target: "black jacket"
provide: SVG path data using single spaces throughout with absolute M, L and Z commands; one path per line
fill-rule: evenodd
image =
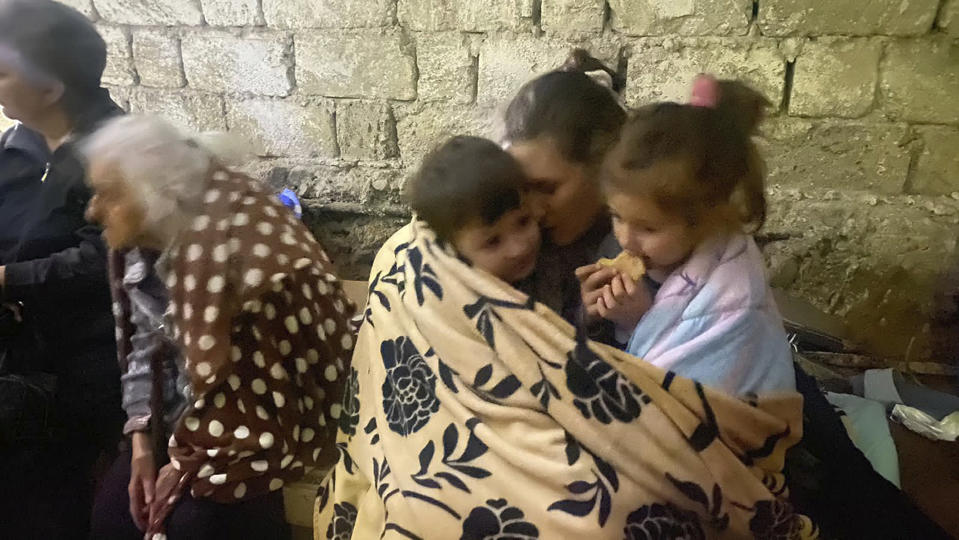
M 19 242 L 19 237 L 34 197 L 37 195 L 50 153 L 42 136 L 19 124 L 5 131 L 0 138 L 0 266 L 13 258 L 15 250 Z
M 4 251 L 2 263 L 6 266 L 2 301 L 22 303 L 26 326 L 38 349 L 32 356 L 37 364 L 33 368 L 61 363 L 72 357 L 83 356 L 86 352 L 114 346 L 114 328 L 106 265 L 107 250 L 101 236 L 101 228 L 85 222 L 84 213 L 92 194 L 85 183 L 85 170 L 77 151 L 77 144 L 103 121 L 121 113 L 120 108 L 105 95 L 89 108 L 75 130 L 73 137 L 50 155 L 41 181 L 0 177 L 0 185 L 21 186 L 11 190 L 22 203 L 17 221 L 18 235 L 16 245 Z M 16 159 L 11 158 L 10 177 L 17 177 Z M 0 171 L 7 173 L 7 152 L 5 148 Z M 0 221 L 8 220 L 5 214 Z

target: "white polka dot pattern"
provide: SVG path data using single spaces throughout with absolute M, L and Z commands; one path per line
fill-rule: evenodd
M 248 178 L 220 171 L 203 197 L 205 214 L 195 219 L 168 254 L 170 270 L 165 279 L 171 294 L 171 321 L 186 355 L 195 404 L 174 434 L 181 444 L 170 452 L 182 466 L 194 471 L 193 492 L 219 502 L 246 499 L 275 491 L 302 475 L 305 467 L 328 466 L 337 458 L 334 442 L 338 423 L 326 421 L 323 411 L 333 418 L 339 417 L 345 374 L 353 344 L 348 322 L 353 310 L 329 269 L 328 258 L 303 224 L 280 211 L 273 194 Z

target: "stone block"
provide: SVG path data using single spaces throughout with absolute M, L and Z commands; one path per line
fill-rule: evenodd
M 397 0 L 397 16 L 400 24 L 411 30 L 420 31 L 438 31 L 456 29 L 456 23 L 455 0 Z
M 182 59 L 187 80 L 191 87 L 200 90 L 235 93 L 251 93 L 270 96 L 287 96 L 293 88 L 289 73 L 292 62 L 289 36 L 281 33 L 253 33 L 241 36 L 225 32 L 187 33 L 181 40 Z
M 469 103 L 473 101 L 475 92 L 475 80 L 477 68 L 472 51 L 472 36 L 457 32 L 444 32 L 440 33 L 417 33 L 416 38 L 417 65 L 419 74 L 417 95 L 420 101 L 452 101 L 458 103 Z
M 307 204 L 304 219 L 335 264 L 339 275 L 343 279 L 368 280 L 374 256 L 393 233 L 409 222 L 409 216 L 379 215 L 371 215 L 354 212 L 333 210 L 325 207 L 314 207 Z
M 745 35 L 749 27 L 753 4 L 752 0 L 609 0 L 611 25 L 616 30 L 629 35 L 644 36 L 674 34 L 685 35 Z
M 959 0 L 946 0 L 945 4 L 941 7 L 936 26 L 946 34 L 954 38 L 959 38 Z
M 632 41 L 632 50 L 630 54 L 626 96 L 629 105 L 636 106 L 663 100 L 685 102 L 690 94 L 692 81 L 699 73 L 708 72 L 722 78 L 733 78 L 745 81 L 763 94 L 777 107 L 782 99 L 784 88 L 786 61 L 775 41 L 762 39 L 716 38 L 643 38 Z
M 455 0 L 457 11 L 456 15 L 457 27 L 462 30 L 472 32 L 484 32 L 507 29 L 519 29 L 525 26 L 521 19 L 523 3 L 519 0 Z
M 959 53 L 959 42 L 944 38 L 934 39 L 893 41 L 887 45 L 885 57 L 881 67 L 881 94 L 883 102 L 883 110 L 893 118 L 915 122 L 942 123 L 959 123 Z
M 195 0 L 94 0 L 94 5 L 98 14 L 104 21 L 120 24 L 155 26 L 175 26 L 179 25 L 196 26 L 203 24 L 203 17 L 199 3 Z
M 523 21 L 524 17 L 531 17 L 532 13 L 527 14 L 526 3 L 521 0 L 397 0 L 397 15 L 401 25 L 411 30 L 422 31 L 435 31 L 456 29 L 473 32 L 481 32 L 520 28 L 531 21 Z
M 137 88 L 132 91 L 129 98 L 131 113 L 148 113 L 161 116 L 183 129 L 193 132 L 216 131 L 222 131 L 226 129 L 223 99 L 220 95 L 200 93 L 189 91 L 172 92 L 145 88 Z
M 807 0 L 761 0 L 759 4 L 759 25 L 763 35 L 772 36 L 803 35 L 828 35 L 832 34 L 858 36 L 871 35 L 918 35 L 926 33 L 932 27 L 939 5 L 939 0 L 876 0 L 868 2 Z
M 92 20 L 96 20 L 96 13 L 93 7 L 92 0 L 56 0 L 59 2 L 75 9 Z
M 605 2 L 601 0 L 541 0 L 541 25 L 548 34 L 565 35 L 595 34 L 603 31 Z
M 179 88 L 185 85 L 186 81 L 183 73 L 180 55 L 180 40 L 164 30 L 146 29 L 137 29 L 133 34 L 133 54 L 141 85 L 150 87 L 163 88 Z
M 202 0 L 202 9 L 207 24 L 211 26 L 254 26 L 259 22 L 258 11 L 258 0 Z
M 823 39 L 806 43 L 796 61 L 792 92 L 788 112 L 793 115 L 818 117 L 831 116 L 853 118 L 862 116 L 871 110 L 875 101 L 880 56 L 882 51 L 881 44 L 874 40 Z
M 335 204 L 352 205 L 369 208 L 384 204 L 391 205 L 398 201 L 404 171 L 392 168 L 344 165 L 336 166 L 320 164 L 295 165 L 281 168 L 286 171 L 272 171 L 270 176 L 274 179 L 270 184 L 277 188 L 289 187 L 310 204 L 331 205 Z
M 412 100 L 416 98 L 416 66 L 411 44 L 403 33 L 396 31 L 360 30 L 301 33 L 296 35 L 296 75 L 299 92 L 330 97 Z
M 857 122 L 816 121 L 774 117 L 761 128 L 764 136 L 761 147 L 768 169 L 767 183 L 798 187 L 817 187 L 850 190 L 867 190 L 888 194 L 901 193 L 906 183 L 911 156 L 908 146 L 909 137 L 908 128 L 902 124 L 881 124 Z
M 351 101 L 339 101 L 336 108 L 336 123 L 337 139 L 341 157 L 345 159 L 370 160 L 382 160 L 397 157 L 396 127 L 391 108 L 388 104 L 377 102 Z
M 939 126 L 919 126 L 915 128 L 923 141 L 923 149 L 917 162 L 912 181 L 912 189 L 919 193 L 936 195 L 940 194 L 944 195 L 959 192 L 959 129 L 953 127 Z
M 405 167 L 415 170 L 425 154 L 454 135 L 472 135 L 486 137 L 492 137 L 494 114 L 492 108 L 476 107 L 448 104 L 430 104 L 417 103 L 396 105 L 394 109 L 400 154 Z
M 576 47 L 586 48 L 597 58 L 610 66 L 617 66 L 620 45 L 610 40 L 588 40 L 582 41 L 539 38 L 526 34 L 497 33 L 489 35 L 480 47 L 478 74 L 477 102 L 485 106 L 500 105 L 512 98 L 522 85 L 539 75 L 558 68 L 563 64 L 571 50 Z
M 332 105 L 322 101 L 313 101 L 306 103 L 298 103 L 287 100 L 252 99 L 229 102 L 227 108 L 228 123 L 231 131 L 243 136 L 251 141 L 257 154 L 264 156 L 335 157 L 337 153 L 336 138 Z
M 392 22 L 394 1 L 384 0 L 262 0 L 264 17 L 268 25 L 286 29 L 319 28 L 357 28 L 389 26 Z
M 137 79 L 133 64 L 130 42 L 130 34 L 126 29 L 117 27 L 100 25 L 96 28 L 105 41 L 107 49 L 107 63 L 102 77 L 103 83 L 121 86 L 130 86 L 136 84 Z

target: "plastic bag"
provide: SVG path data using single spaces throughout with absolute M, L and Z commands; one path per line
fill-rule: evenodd
M 282 191 L 278 196 L 282 203 L 293 211 L 298 220 L 302 218 L 302 207 L 300 201 L 295 192 L 287 188 Z
M 959 436 L 959 410 L 947 416 L 940 421 L 920 410 L 900 404 L 893 406 L 892 417 L 910 430 L 933 440 L 956 441 Z

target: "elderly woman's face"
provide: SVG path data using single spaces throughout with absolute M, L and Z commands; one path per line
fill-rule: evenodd
M 39 88 L 29 83 L 11 63 L 4 60 L 3 55 L 0 55 L 0 109 L 5 117 L 20 121 L 28 127 L 35 128 L 37 124 L 37 120 L 41 118 L 44 112 L 49 109 L 51 97 L 50 90 Z
M 113 164 L 94 159 L 90 164 L 88 172 L 94 195 L 89 204 L 86 217 L 90 221 L 100 223 L 104 228 L 104 234 L 107 242 L 114 250 L 139 246 L 143 238 L 146 213 L 146 209 L 138 196 Z
M 561 246 L 573 243 L 585 234 L 595 222 L 602 210 L 603 204 L 598 182 L 589 175 L 586 165 L 572 162 L 564 157 L 551 138 L 539 138 L 515 143 L 508 150 L 519 161 L 529 182 L 530 191 L 538 199 L 545 214 L 543 222 L 544 231 L 553 243 Z

